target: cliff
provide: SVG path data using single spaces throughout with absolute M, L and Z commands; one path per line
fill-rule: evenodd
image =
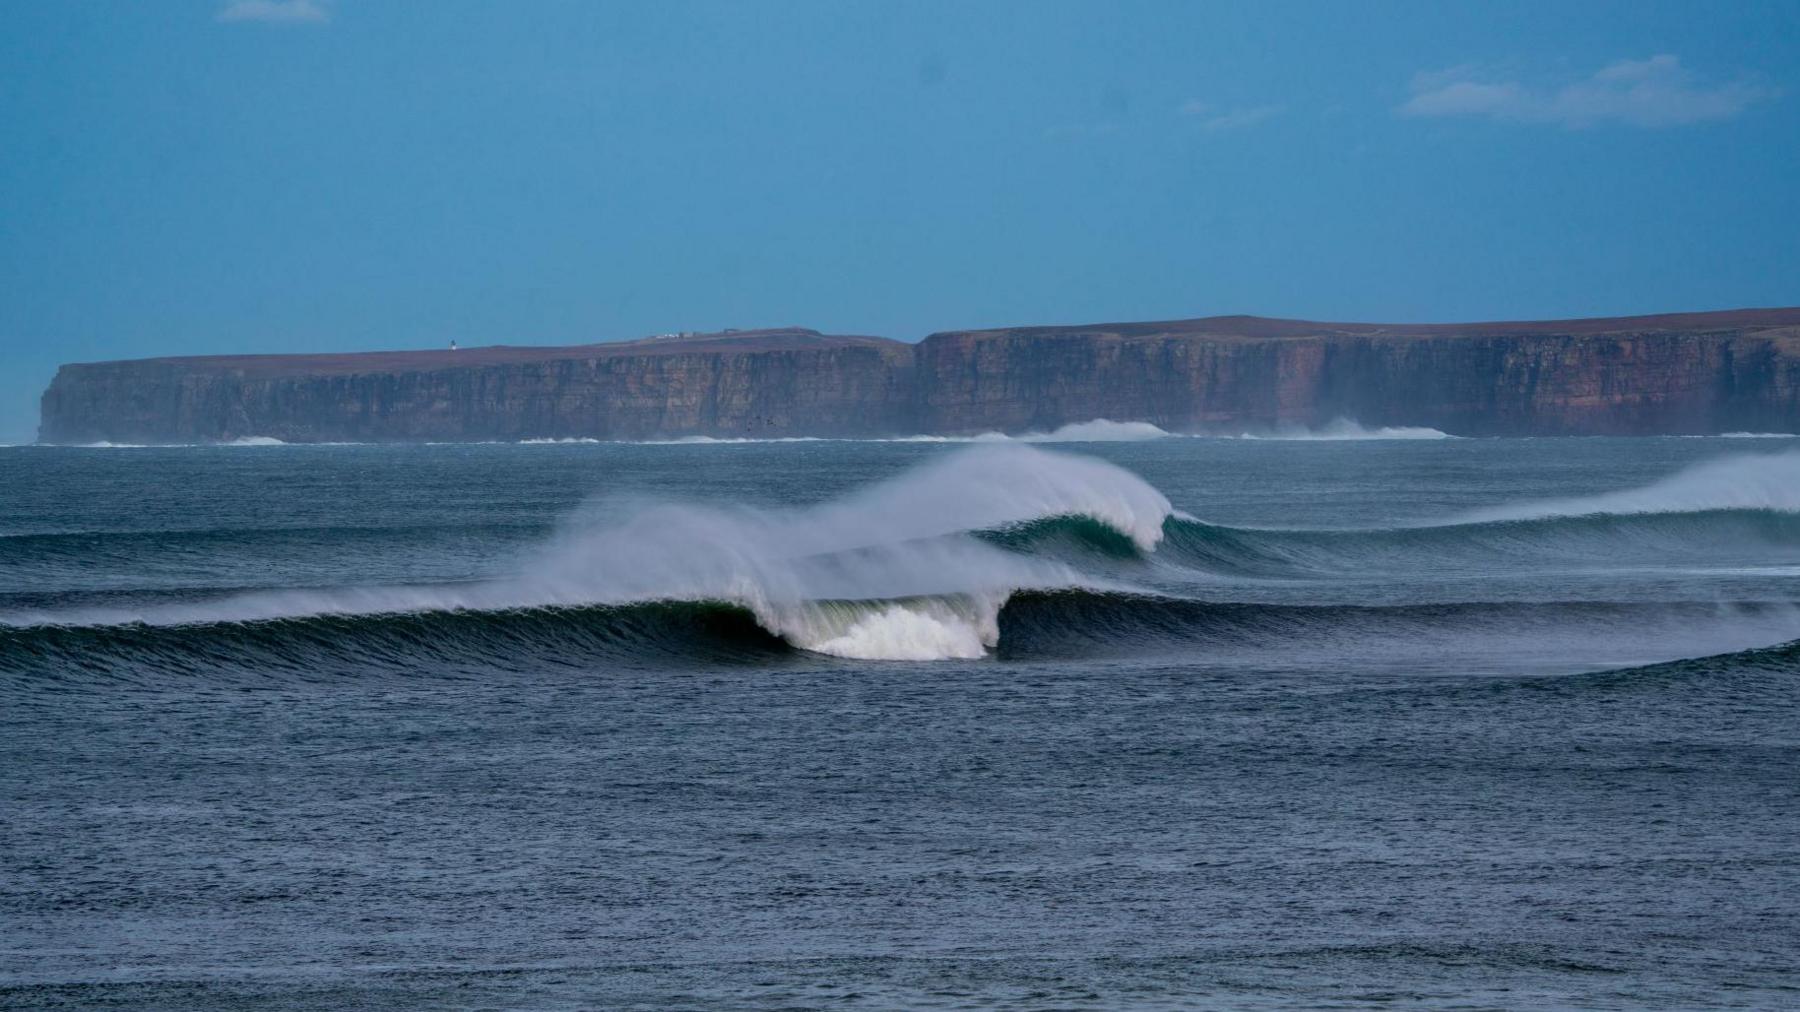
M 918 347 L 917 367 L 926 423 L 932 431 L 1026 430 L 1097 417 L 1149 421 L 1172 431 L 1237 431 L 1322 424 L 1344 417 L 1368 426 L 1422 425 L 1461 435 L 1691 434 L 1746 430 L 1794 431 L 1800 424 L 1800 307 L 1569 321 L 1412 325 L 1351 324 L 1227 317 L 1171 322 L 970 331 L 933 335 Z
M 291 442 L 348 441 L 466 441 L 590 437 L 627 440 L 711 434 L 762 437 L 815 434 L 880 435 L 911 407 L 913 346 L 881 338 L 827 336 L 798 328 L 553 348 L 493 347 L 456 350 L 322 355 L 169 358 L 63 366 L 42 398 L 42 442 L 191 442 L 267 436 Z
M 1800 307 L 1571 321 L 1412 325 L 1321 323 L 1244 317 L 938 333 L 916 344 L 782 329 L 555 348 L 496 347 L 424 352 L 175 358 L 63 366 L 43 397 L 41 439 L 47 442 L 196 442 L 261 436 L 293 441 L 507 440 L 574 437 L 637 439 L 691 436 L 854 436 L 1042 430 L 1096 418 L 1150 422 L 1177 432 L 1238 431 L 1324 424 L 1343 417 L 1368 425 L 1418 425 L 1466 435 L 1684 434 L 1800 430 Z

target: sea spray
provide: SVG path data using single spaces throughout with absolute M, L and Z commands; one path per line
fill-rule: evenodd
M 556 600 L 721 599 L 745 604 L 771 629 L 805 648 L 862 657 L 955 657 L 976 655 L 997 637 L 996 615 L 1009 593 L 1017 589 L 1077 586 L 1091 581 L 1063 562 L 1030 558 L 978 540 L 973 534 L 1058 516 L 1084 516 L 1118 531 L 1144 551 L 1154 550 L 1171 509 L 1167 498 L 1136 476 L 1104 461 L 1011 445 L 979 447 L 954 454 L 836 501 L 789 511 L 688 505 L 597 503 L 543 552 L 522 579 Z M 878 610 L 850 612 L 821 602 L 886 602 Z
M 1770 579 L 1800 566 L 1800 511 L 1774 510 L 1794 456 L 1727 459 L 1600 499 L 1651 495 L 1663 510 L 1698 502 L 1697 511 L 1570 515 L 1329 529 L 1224 527 L 1174 513 L 1162 493 L 1111 463 L 1009 443 L 929 452 L 913 470 L 826 501 L 775 507 L 744 504 L 746 485 L 710 477 L 714 501 L 598 497 L 544 534 L 550 511 L 528 526 L 442 525 L 442 539 L 368 526 L 270 527 L 236 523 L 200 531 L 46 534 L 0 541 L 0 573 L 25 574 L 0 601 L 0 625 L 23 626 L 0 637 L 0 666 L 83 665 L 107 653 L 120 665 L 177 673 L 230 655 L 244 666 L 459 670 L 466 663 L 544 667 L 768 656 L 798 649 L 849 660 L 1053 656 L 1072 650 L 1144 656 L 1169 648 L 1215 665 L 1227 654 L 1291 659 L 1312 651 L 1468 667 L 1473 653 L 1518 659 L 1553 644 L 1548 654 L 1611 661 L 1767 642 L 1800 634 L 1791 615 L 1757 603 L 1784 599 Z M 479 565 L 382 579 L 364 562 L 369 545 L 430 550 L 471 536 L 494 549 Z M 1238 457 L 1197 440 L 1129 452 L 1144 459 Z M 1233 479 L 1209 466 L 1192 468 L 1185 494 L 1210 502 L 1204 487 Z M 162 586 L 133 589 L 82 574 L 125 568 Z M 247 565 L 214 571 L 182 568 L 221 551 L 237 551 Z M 289 581 L 276 590 L 256 566 L 280 550 Z M 1710 599 L 1745 602 L 1751 620 L 1692 606 Z M 1622 608 L 1617 621 L 1583 618 L 1577 601 Z M 1420 600 L 1423 587 L 1455 607 L 1391 611 Z M 806 501 L 805 490 L 764 486 L 756 497 Z M 562 467 L 528 452 L 530 474 Z M 831 447 L 813 457 L 892 452 Z M 81 574 L 53 587 L 31 573 Z M 1758 503 L 1754 508 L 1714 509 L 1720 499 Z M 1697 482 L 1706 495 L 1668 496 Z M 1300 596 L 1315 608 L 1273 607 Z M 1545 513 L 1540 504 L 1523 503 L 1512 512 Z M 708 464 L 731 470 L 729 450 Z
M 0 621 L 13 625 L 180 624 L 257 621 L 312 616 L 622 604 L 650 601 L 720 601 L 746 606 L 765 627 L 800 647 L 854 657 L 919 659 L 976 656 L 997 639 L 997 613 L 1013 590 L 1092 585 L 1094 581 L 1063 561 L 1028 557 L 980 539 L 976 534 L 1061 516 L 1081 516 L 1110 527 L 1146 553 L 1156 547 L 1172 507 L 1161 493 L 1128 471 L 1103 461 L 1009 444 L 964 449 L 832 502 L 784 509 L 607 499 L 591 502 L 546 543 L 525 553 L 507 577 L 450 585 L 350 587 L 247 592 L 209 600 L 6 614 Z
M 999 613 L 1008 595 L 992 594 L 983 596 L 956 595 L 895 601 L 814 603 L 802 606 L 797 614 L 781 622 L 784 637 L 797 645 L 814 652 L 846 658 L 904 660 L 972 659 L 981 657 L 999 642 Z
M 1586 496 L 1511 504 L 1473 511 L 1460 518 L 1460 522 L 1505 521 L 1600 514 L 1638 514 L 1681 513 L 1720 510 L 1765 510 L 1777 512 L 1800 512 L 1800 452 L 1736 455 L 1694 464 L 1670 476 L 1638 488 Z

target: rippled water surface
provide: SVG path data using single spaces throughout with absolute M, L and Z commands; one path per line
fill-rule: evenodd
M 1800 992 L 1800 439 L 1238 440 L 1166 438 L 1127 442 L 0 449 L 0 1007 L 427 1008 L 1795 1007 Z

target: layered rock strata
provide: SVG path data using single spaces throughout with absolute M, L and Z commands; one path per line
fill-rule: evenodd
M 1367 426 L 1426 426 L 1461 435 L 1693 434 L 1800 429 L 1800 307 L 1588 320 L 1430 325 L 1340 324 L 1230 316 L 1166 322 L 944 332 L 914 343 L 793 329 L 733 332 L 570 347 L 507 347 L 363 354 L 168 358 L 62 366 L 43 398 L 40 437 L 45 442 L 190 443 L 265 436 L 290 441 L 461 441 L 581 438 L 632 440 L 692 437 L 876 436 L 1037 431 L 1099 418 L 1152 423 L 1174 432 L 1232 432 L 1313 427 L 1348 418 Z

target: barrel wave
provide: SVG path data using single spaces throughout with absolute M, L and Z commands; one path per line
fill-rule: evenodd
M 1764 647 L 1800 636 L 1794 605 L 1755 581 L 1800 568 L 1800 454 L 1731 457 L 1704 462 L 1640 486 L 1582 497 L 1497 504 L 1403 524 L 1354 527 L 1266 527 L 1205 522 L 1176 509 L 1164 493 L 1127 469 L 1099 459 L 1011 444 L 954 449 L 902 473 L 809 505 L 785 506 L 600 494 L 550 527 L 491 519 L 441 526 L 229 525 L 176 530 L 34 532 L 0 539 L 0 571 L 29 588 L 0 594 L 0 669 L 13 676 L 110 679 L 336 677 L 361 671 L 467 673 L 533 666 L 808 663 L 806 657 L 898 661 L 1195 655 L 1250 671 L 1331 656 L 1342 670 L 1408 663 L 1420 670 L 1594 670 Z M 260 585 L 250 560 L 302 559 L 315 547 L 367 555 L 377 573 L 381 551 L 419 556 L 449 534 L 489 545 L 488 575 L 428 581 Z M 73 560 L 135 566 L 150 586 L 99 579 Z
M 1171 506 L 1158 491 L 1121 468 L 1093 459 L 1008 446 L 972 448 L 833 501 L 802 508 L 779 509 L 609 498 L 589 502 L 542 543 L 518 553 L 510 573 L 490 579 L 443 584 L 253 589 L 211 597 L 188 592 L 181 598 L 17 608 L 0 617 L 10 626 L 219 628 L 329 616 L 513 612 L 666 602 L 723 603 L 747 610 L 763 628 L 801 649 L 851 658 L 921 660 L 980 657 L 998 641 L 997 612 L 1016 589 L 1085 586 L 1090 578 L 1063 561 L 1011 551 L 976 536 L 1053 517 L 1079 516 L 1104 525 L 1146 553 L 1159 544 Z M 91 551 L 109 538 L 37 536 L 0 550 L 8 565 L 30 565 L 58 552 Z M 162 537 L 203 541 L 219 534 L 203 531 Z M 70 585 L 71 595 L 92 589 Z

